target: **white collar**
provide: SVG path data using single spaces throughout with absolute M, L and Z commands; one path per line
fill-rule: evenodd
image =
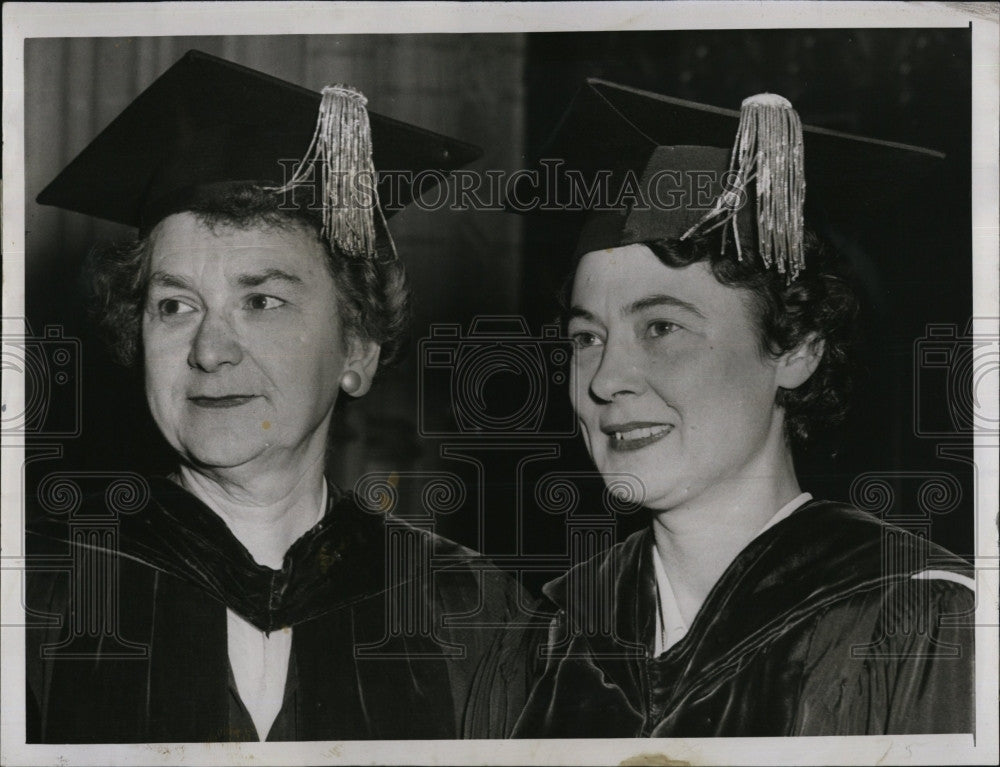
M 259 740 L 265 740 L 282 706 L 292 646 L 292 629 L 288 627 L 267 634 L 251 624 L 232 610 L 227 608 L 227 644 L 230 663 L 239 696 L 254 723 Z M 321 502 L 315 519 L 309 529 L 315 526 L 326 514 L 329 490 L 328 483 L 324 477 Z

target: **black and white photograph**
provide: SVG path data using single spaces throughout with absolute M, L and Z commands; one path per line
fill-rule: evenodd
M 3 6 L 3 479 L 0 764 L 995 764 L 998 757 L 998 492 L 1000 348 L 998 189 L 999 5 L 957 3 L 170 3 L 14 3 Z

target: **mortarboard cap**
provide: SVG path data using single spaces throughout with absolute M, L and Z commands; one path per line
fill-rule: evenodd
M 328 87 L 319 93 L 198 51 L 190 51 L 154 82 L 112 122 L 39 194 L 36 201 L 147 230 L 168 214 L 181 210 L 213 185 L 235 182 L 253 182 L 278 190 L 292 179 L 296 164 L 305 158 L 322 161 L 329 170 L 348 153 L 378 170 L 378 191 L 382 216 L 392 215 L 447 172 L 480 157 L 481 148 L 374 113 L 366 114 L 364 96 L 345 86 Z M 296 186 L 324 185 L 322 167 L 313 167 Z M 328 211 L 328 203 L 296 190 L 294 201 Z M 337 109 L 350 131 L 330 145 L 329 134 L 337 129 Z
M 802 265 L 793 252 L 796 238 L 801 242 L 802 219 L 882 216 L 905 199 L 908 181 L 917 182 L 944 154 L 927 149 L 801 125 L 791 105 L 779 96 L 767 93 L 746 100 L 740 112 L 669 97 L 597 79 L 587 79 L 542 151 L 537 184 L 522 182 L 508 201 L 517 210 L 583 212 L 575 254 L 659 239 L 683 238 L 698 232 L 722 231 L 729 246 L 750 243 L 765 252 L 762 258 L 793 278 Z

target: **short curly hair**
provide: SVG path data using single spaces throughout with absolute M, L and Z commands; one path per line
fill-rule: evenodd
M 859 338 L 860 301 L 841 259 L 834 249 L 812 232 L 807 231 L 805 238 L 805 268 L 793 282 L 774 269 L 764 268 L 755 250 L 744 246 L 741 260 L 737 258 L 731 243 L 724 255 L 718 236 L 698 236 L 685 239 L 663 239 L 643 242 L 665 266 L 681 268 L 697 263 L 706 263 L 719 284 L 749 292 L 755 313 L 761 353 L 775 358 L 806 343 L 812 337 L 823 342 L 823 354 L 817 368 L 807 381 L 795 389 L 779 389 L 775 402 L 785 410 L 785 437 L 793 445 L 802 445 L 841 423 L 848 412 L 856 368 L 855 354 Z M 568 308 L 573 276 L 564 285 L 561 305 Z
M 332 250 L 320 236 L 322 223 L 317 212 L 304 208 L 282 208 L 282 198 L 257 185 L 242 183 L 224 186 L 214 193 L 204 195 L 182 210 L 193 213 L 209 227 L 222 226 L 245 228 L 257 226 L 279 228 L 306 227 L 323 243 L 327 256 L 327 265 L 336 285 L 339 314 L 346 341 L 350 334 L 381 345 L 379 367 L 395 362 L 407 345 L 410 319 L 410 294 L 404 267 L 391 248 L 388 232 L 382 229 L 376 237 L 376 256 L 372 259 L 351 257 Z M 115 358 L 126 367 L 134 366 L 141 358 L 141 322 L 150 273 L 151 237 L 147 230 L 132 240 L 94 249 L 88 258 L 84 273 L 92 318 Z

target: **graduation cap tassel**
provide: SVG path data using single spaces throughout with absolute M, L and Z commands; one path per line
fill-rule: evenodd
M 757 200 L 758 251 L 766 268 L 775 268 L 792 281 L 804 267 L 803 250 L 803 214 L 805 194 L 804 155 L 801 121 L 788 100 L 778 95 L 764 93 L 745 99 L 741 108 L 740 121 L 730 163 L 730 186 L 718 199 L 710 211 L 683 235 L 682 240 L 699 231 L 704 233 L 726 225 L 731 226 L 738 257 L 742 261 L 743 249 L 739 234 L 738 219 L 740 204 L 752 182 L 756 182 Z M 722 252 L 726 250 L 727 234 L 723 229 Z M 705 224 L 714 220 L 706 230 Z
M 747 188 L 751 174 L 755 175 L 757 194 L 758 251 L 764 264 L 793 280 L 804 267 L 803 252 L 803 212 L 805 195 L 804 154 L 801 122 L 791 104 L 781 96 L 766 93 L 746 98 L 742 104 L 740 122 L 732 161 L 742 187 Z M 735 215 L 732 222 L 734 234 L 739 244 Z
M 289 191 L 296 186 L 313 182 L 313 172 L 320 174 L 323 215 L 323 235 L 331 246 L 350 256 L 375 258 L 375 214 L 381 215 L 376 186 L 376 176 L 372 159 L 372 147 L 370 123 L 366 109 L 367 100 L 361 92 L 347 85 L 337 84 L 323 88 L 316 128 L 308 150 L 288 183 L 274 191 L 281 193 Z

